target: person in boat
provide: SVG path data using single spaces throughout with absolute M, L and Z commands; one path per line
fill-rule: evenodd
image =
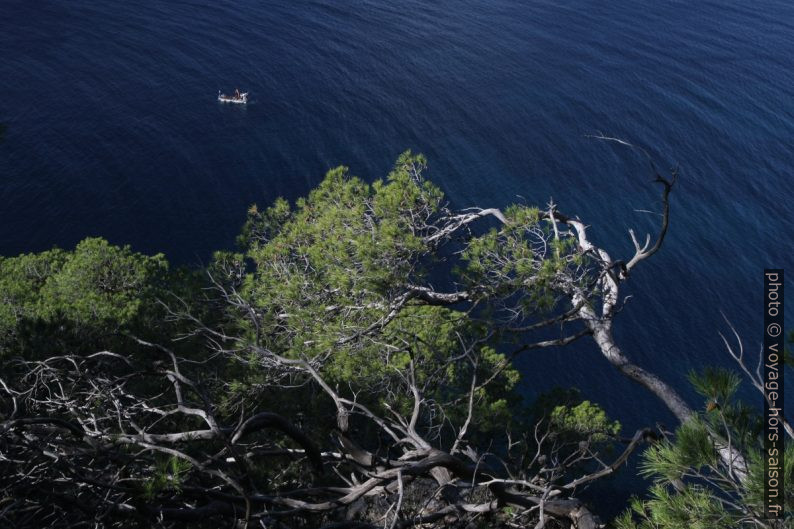
M 236 88 L 235 90 L 234 97 L 236 99 L 241 99 L 241 95 L 239 91 L 240 90 Z

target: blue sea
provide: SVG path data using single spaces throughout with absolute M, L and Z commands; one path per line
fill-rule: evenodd
M 661 170 L 680 167 L 680 178 L 672 196 L 672 226 L 662 251 L 638 268 L 623 293 L 632 297 L 619 318 L 617 336 L 629 357 L 675 385 L 694 406 L 700 402 L 685 380 L 688 369 L 729 364 L 718 333 L 729 331 L 721 313 L 735 325 L 749 354 L 758 352 L 762 337 L 762 274 L 765 267 L 791 268 L 794 248 L 794 4 L 783 1 L 472 1 L 169 1 L 0 1 L 0 121 L 6 128 L 0 147 L 0 255 L 72 246 L 86 236 L 100 236 L 146 253 L 163 252 L 176 264 L 206 264 L 213 249 L 231 248 L 249 205 L 305 195 L 330 168 L 343 163 L 368 181 L 385 175 L 398 154 L 408 148 L 428 155 L 431 175 L 455 207 L 558 203 L 560 210 L 588 222 L 592 239 L 620 258 L 633 253 L 627 229 L 643 234 L 656 227 L 659 198 L 646 158 L 631 149 L 588 137 L 602 133 L 644 147 Z M 530 352 L 520 362 L 528 397 L 556 385 L 578 387 L 630 430 L 660 422 L 673 426 L 672 416 L 642 389 L 622 378 L 585 342 L 561 351 Z M 238 87 L 252 93 L 248 106 L 220 105 L 215 94 Z

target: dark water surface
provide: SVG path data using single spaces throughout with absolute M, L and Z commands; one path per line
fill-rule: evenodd
M 638 269 L 631 283 L 632 300 L 620 318 L 619 339 L 630 356 L 679 387 L 693 404 L 698 402 L 684 380 L 688 368 L 727 363 L 716 331 L 725 329 L 719 311 L 727 313 L 754 353 L 760 342 L 762 268 L 789 266 L 794 252 L 794 7 L 785 1 L 725 2 L 445 1 L 259 2 L 130 1 L 0 1 L 0 122 L 8 126 L 0 146 L 0 255 L 72 246 L 92 234 L 148 252 L 165 252 L 174 263 L 205 263 L 213 249 L 230 248 L 249 204 L 305 195 L 334 165 L 345 164 L 366 180 L 384 176 L 397 155 L 408 147 L 429 155 L 432 176 L 455 206 L 502 206 L 515 201 L 543 204 L 552 196 L 564 211 L 590 222 L 592 238 L 618 256 L 631 254 L 627 228 L 652 229 L 655 218 L 636 209 L 658 209 L 658 190 L 650 184 L 647 165 L 632 151 L 584 137 L 601 131 L 645 146 L 663 168 L 681 164 L 681 181 L 674 193 L 672 228 L 663 251 Z M 522 362 L 528 394 L 557 384 L 578 386 L 630 429 L 672 419 L 657 402 L 608 367 L 589 346 L 581 345 L 564 351 L 537 353 Z M 237 87 L 251 91 L 248 107 L 218 105 L 214 95 Z

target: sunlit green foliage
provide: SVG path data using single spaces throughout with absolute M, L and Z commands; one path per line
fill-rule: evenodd
M 728 370 L 708 367 L 700 373 L 694 372 L 690 372 L 689 377 L 690 382 L 700 395 L 711 400 L 716 403 L 725 403 L 733 397 L 741 382 L 741 379 L 737 373 Z
M 551 423 L 555 429 L 584 436 L 590 436 L 593 441 L 604 441 L 620 432 L 621 426 L 617 421 L 610 421 L 603 409 L 587 400 L 585 400 L 574 406 L 559 405 L 554 408 L 550 417 Z
M 737 529 L 736 519 L 727 515 L 726 511 L 709 490 L 695 485 L 688 485 L 680 490 L 671 490 L 672 487 L 656 483 L 650 488 L 648 500 L 641 500 L 637 498 L 632 499 L 630 510 L 619 516 L 615 521 L 615 529 Z
M 259 318 L 254 325 L 246 314 L 230 317 L 251 343 L 289 358 L 313 358 L 321 362 L 324 376 L 334 383 L 355 384 L 359 391 L 392 394 L 389 406 L 408 409 L 411 396 L 389 393 L 392 382 L 410 374 L 437 399 L 454 399 L 469 392 L 472 372 L 476 372 L 480 382 L 489 382 L 488 389 L 478 388 L 474 397 L 475 425 L 487 428 L 509 421 L 516 398 L 514 390 L 519 376 L 504 356 L 485 342 L 466 351 L 464 345 L 488 334 L 488 329 L 460 310 L 411 301 L 407 293 L 410 286 L 424 284 L 437 259 L 426 240 L 433 217 L 439 213 L 444 195 L 422 175 L 426 165 L 424 157 L 407 152 L 400 156 L 386 179 L 369 184 L 349 174 L 345 166 L 330 170 L 318 187 L 292 207 L 282 199 L 263 211 L 253 205 L 239 242 L 251 263 L 250 271 L 244 273 L 243 255 L 217 254 L 210 269 L 223 282 L 239 280 L 239 292 L 256 308 Z M 467 413 L 467 398 L 461 396 L 458 407 L 447 409 L 447 414 Z M 241 376 L 256 385 L 256 374 Z M 235 391 L 247 392 L 246 384 L 236 384 Z
M 318 187 L 292 205 L 280 198 L 267 208 L 249 207 L 247 222 L 237 242 L 245 254 L 217 253 L 208 269 L 216 282 L 251 306 L 244 310 L 231 307 L 224 325 L 227 333 L 243 338 L 249 346 L 248 369 L 241 370 L 230 384 L 233 394 L 255 394 L 255 388 L 264 388 L 264 375 L 257 371 L 257 351 L 271 351 L 285 358 L 313 360 L 329 382 L 344 387 L 354 383 L 358 399 L 371 395 L 389 395 L 388 402 L 373 397 L 379 404 L 406 411 L 411 405 L 411 396 L 393 390 L 404 377 L 411 376 L 426 389 L 425 394 L 440 401 L 456 403 L 444 410 L 451 420 L 466 419 L 473 372 L 479 385 L 472 400 L 473 428 L 488 429 L 514 421 L 520 399 L 515 392 L 519 376 L 504 353 L 501 331 L 485 323 L 494 310 L 518 315 L 518 320 L 553 309 L 557 301 L 554 291 L 562 277 L 584 265 L 571 237 L 555 240 L 548 219 L 536 208 L 515 205 L 504 211 L 507 222 L 500 230 L 467 233 L 462 250 L 449 256 L 434 246 L 431 236 L 444 226 L 436 221 L 445 212 L 441 190 L 424 178 L 425 157 L 403 152 L 386 179 L 369 184 L 340 167 L 330 170 Z M 459 306 L 435 306 L 413 296 L 413 289 L 433 282 L 443 276 L 444 290 L 466 290 L 469 301 L 478 301 L 476 313 Z M 613 432 L 615 427 L 591 409 L 577 408 L 565 420 L 574 428 Z
M 159 254 L 151 257 L 133 252 L 129 246 L 117 247 L 100 238 L 89 238 L 79 243 L 75 249 L 69 252 L 57 249 L 40 253 L 0 259 L 0 351 L 23 350 L 31 340 L 48 339 L 57 331 L 59 339 L 73 338 L 88 341 L 101 335 L 112 333 L 132 323 L 151 302 L 155 291 L 162 286 L 162 279 L 168 268 L 165 258 Z M 52 343 L 50 353 L 56 346 Z
M 681 478 L 692 469 L 698 469 L 717 464 L 718 454 L 716 449 L 705 425 L 701 420 L 693 419 L 680 427 L 676 432 L 674 442 L 661 442 L 648 449 L 644 455 L 644 460 L 640 467 L 642 473 L 647 476 L 658 476 L 659 480 L 673 481 Z
M 304 199 L 299 199 L 293 211 L 283 200 L 250 220 L 244 239 L 256 271 L 247 278 L 245 290 L 252 302 L 263 310 L 264 325 L 281 328 L 283 332 L 272 334 L 266 344 L 292 357 L 323 355 L 333 348 L 345 352 L 339 341 L 385 317 L 391 309 L 390 302 L 396 291 L 421 273 L 418 265 L 424 249 L 420 237 L 408 230 L 412 215 L 431 213 L 437 208 L 441 195 L 437 188 L 415 177 L 413 171 L 424 163 L 422 158 L 404 154 L 385 182 L 377 181 L 372 186 L 351 175 L 342 167 L 330 171 L 323 182 Z
M 25 320 L 33 320 L 37 319 L 41 310 L 40 305 L 40 292 L 49 278 L 59 271 L 68 257 L 66 253 L 61 250 L 56 249 L 36 254 L 24 254 L 14 258 L 0 258 L 0 347 L 9 347 L 18 336 L 20 323 Z
M 549 222 L 537 208 L 517 205 L 512 205 L 503 212 L 508 224 L 472 239 L 462 255 L 465 265 L 458 270 L 463 280 L 472 290 L 479 291 L 481 295 L 493 297 L 516 297 L 514 309 L 524 315 L 553 310 L 557 301 L 555 290 L 563 276 L 570 277 L 561 273 L 581 266 L 585 262 L 575 249 L 574 238 L 550 238 Z
M 744 528 L 757 527 L 764 514 L 764 463 L 759 410 L 748 406 L 736 399 L 741 380 L 737 374 L 723 369 L 708 368 L 700 373 L 690 373 L 690 380 L 697 391 L 706 399 L 707 405 L 702 413 L 680 426 L 671 439 L 666 439 L 648 448 L 643 455 L 640 472 L 654 481 L 647 499 L 634 498 L 631 509 L 622 514 L 616 522 L 617 529 L 676 529 L 685 527 L 706 528 Z M 785 487 L 785 509 L 788 514 L 794 510 L 794 446 L 787 441 L 785 451 L 785 466 L 782 470 Z M 747 459 L 746 479 L 738 476 L 741 469 L 727 467 L 719 455 L 719 441 L 724 450 L 729 438 L 732 448 L 740 451 Z
M 726 422 L 731 427 L 735 442 L 742 446 L 753 442 L 760 434 L 762 426 L 760 417 L 756 409 L 749 406 L 744 402 L 735 397 L 741 383 L 741 377 L 736 373 L 729 370 L 710 367 L 705 369 L 701 373 L 691 372 L 689 376 L 690 381 L 698 393 L 706 399 L 706 412 L 703 419 L 713 428 L 719 430 L 723 429 Z
M 136 316 L 154 287 L 154 278 L 168 269 L 166 259 L 160 254 L 151 257 L 132 252 L 129 246 L 119 247 L 113 246 L 103 239 L 89 238 L 80 242 L 57 272 L 49 277 L 39 292 L 40 296 L 39 314 L 45 319 L 61 316 L 79 325 L 95 322 L 113 322 L 122 326 Z

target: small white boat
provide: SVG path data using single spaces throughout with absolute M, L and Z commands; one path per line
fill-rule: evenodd
M 223 94 L 219 89 L 218 94 L 218 102 L 241 104 L 247 104 L 248 92 L 240 92 L 239 90 L 235 90 L 234 94 L 230 95 Z

